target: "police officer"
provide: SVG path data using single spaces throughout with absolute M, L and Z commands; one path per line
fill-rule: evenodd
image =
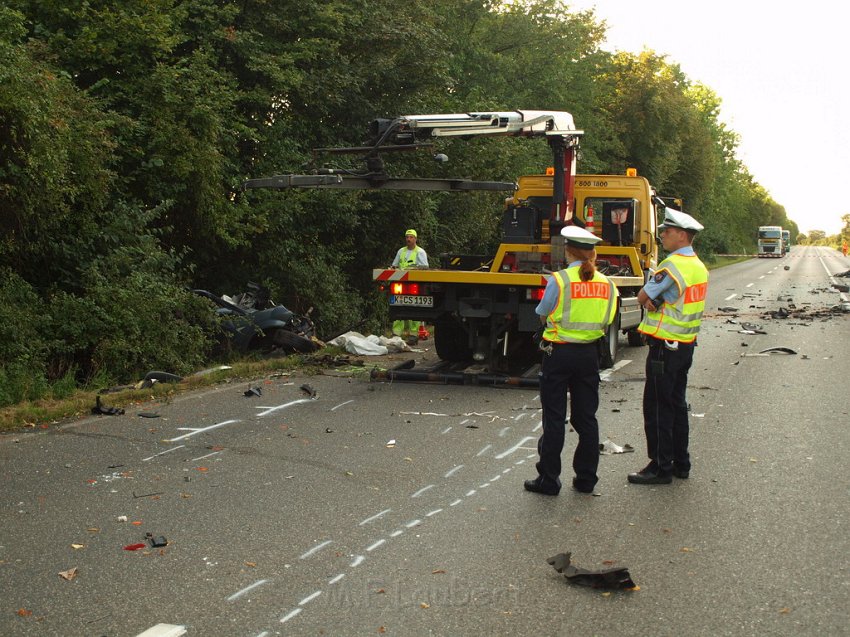
M 540 387 L 543 421 L 543 432 L 538 442 L 539 460 L 537 464 L 538 478 L 523 483 L 526 490 L 547 495 L 556 495 L 560 492 L 561 454 L 564 445 L 568 389 L 570 396 L 570 422 L 579 437 L 573 460 L 573 488 L 583 493 L 591 493 L 598 479 L 599 435 L 596 416 L 599 400 L 599 344 L 616 314 L 618 293 L 612 282 L 595 268 L 595 246 L 601 239 L 585 229 L 568 225 L 560 232 L 566 239 L 567 268 L 554 273 L 547 283 L 544 295 L 536 309 L 544 328 L 540 347 L 544 351 L 541 369 Z
M 643 400 L 644 425 L 649 463 L 643 470 L 628 475 L 628 482 L 636 484 L 670 484 L 673 476 L 683 479 L 688 478 L 691 466 L 688 448 L 689 428 L 686 395 L 687 379 L 693 356 L 706 298 L 708 271 L 691 246 L 695 234 L 704 227 L 688 214 L 667 208 L 664 221 L 659 227 L 662 244 L 669 256 L 660 263 L 654 275 L 639 292 L 638 301 L 647 310 L 638 330 L 647 336 L 649 349 L 646 361 L 646 377 Z
M 417 231 L 414 229 L 408 229 L 405 233 L 405 239 L 406 245 L 398 250 L 393 260 L 392 267 L 403 269 L 409 269 L 417 267 L 429 267 L 428 257 L 426 251 L 417 245 Z M 399 320 L 393 322 L 392 329 L 393 335 L 406 337 L 411 336 L 415 337 L 419 328 L 419 321 L 411 321 Z

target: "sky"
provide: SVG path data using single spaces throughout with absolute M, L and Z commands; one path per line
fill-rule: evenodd
M 690 80 L 710 87 L 722 101 L 720 119 L 740 137 L 738 155 L 754 178 L 783 207 L 802 232 L 821 229 L 830 235 L 840 233 L 842 215 L 850 214 L 850 196 L 843 191 L 850 183 L 850 58 L 850 4 L 842 0 L 711 0 L 564 0 L 571 10 L 594 9 L 597 19 L 606 21 L 608 32 L 603 49 L 639 53 L 645 48 L 668 56 L 668 63 L 678 63 Z

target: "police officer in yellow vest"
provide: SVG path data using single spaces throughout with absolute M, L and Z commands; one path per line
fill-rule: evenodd
M 426 251 L 417 245 L 417 233 L 415 229 L 408 229 L 405 233 L 405 237 L 406 245 L 398 250 L 393 260 L 392 267 L 403 269 L 409 269 L 417 267 L 421 267 L 425 268 L 429 267 L 428 259 Z M 416 337 L 419 329 L 419 321 L 410 321 L 400 320 L 393 322 L 392 331 L 395 336 Z
M 646 361 L 646 377 L 643 399 L 643 414 L 649 464 L 642 470 L 628 475 L 628 481 L 637 484 L 669 484 L 674 476 L 683 479 L 688 478 L 691 466 L 688 448 L 689 430 L 686 395 L 687 382 L 705 303 L 708 278 L 708 271 L 691 246 L 695 234 L 704 227 L 688 214 L 667 208 L 664 221 L 659 227 L 663 248 L 671 254 L 659 264 L 652 277 L 638 294 L 638 301 L 647 310 L 638 330 L 647 336 L 649 348 Z
M 538 478 L 523 483 L 526 490 L 547 495 L 556 495 L 560 492 L 561 454 L 564 445 L 568 389 L 570 396 L 570 422 L 579 438 L 573 459 L 574 476 L 572 483 L 574 490 L 591 494 L 598 479 L 599 435 L 596 413 L 599 401 L 599 342 L 616 316 L 618 292 L 612 282 L 595 268 L 595 246 L 601 239 L 585 229 L 569 225 L 560 232 L 566 239 L 567 268 L 554 273 L 548 282 L 536 311 L 545 327 L 541 342 L 543 353 L 540 380 L 540 394 L 543 413 L 543 432 L 538 442 L 539 460 L 537 464 Z

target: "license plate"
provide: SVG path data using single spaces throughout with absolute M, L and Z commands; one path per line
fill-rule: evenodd
M 402 306 L 433 307 L 434 304 L 433 296 L 407 295 L 390 295 L 390 305 Z

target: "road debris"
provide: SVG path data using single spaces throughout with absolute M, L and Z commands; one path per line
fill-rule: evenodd
M 305 383 L 300 386 L 301 391 L 312 399 L 315 399 L 317 396 L 317 390 L 307 383 Z
M 96 398 L 96 405 L 91 408 L 91 413 L 95 415 L 122 415 L 126 412 L 123 408 L 109 407 L 102 405 L 100 396 L 98 395 Z
M 246 397 L 250 397 L 254 396 L 259 397 L 262 395 L 262 389 L 258 386 L 248 388 L 243 394 Z
M 59 576 L 68 581 L 73 580 L 77 576 L 78 570 L 77 566 L 72 568 L 58 573 Z
M 572 583 L 593 588 L 639 590 L 638 586 L 634 583 L 626 567 L 614 567 L 596 570 L 591 570 L 573 566 L 571 562 L 571 552 L 559 554 L 547 559 L 547 563 L 553 566 L 555 570 L 562 574 Z
M 129 551 L 135 551 L 146 548 L 147 545 L 144 543 L 135 543 L 133 544 L 125 545 L 122 550 Z
M 149 532 L 145 534 L 145 535 L 152 548 L 163 547 L 168 545 L 167 539 L 163 536 L 154 536 Z
M 139 412 L 137 415 L 142 418 L 147 418 L 151 419 L 160 417 L 160 414 L 155 412 Z
M 621 446 L 606 438 L 606 440 L 599 445 L 600 454 L 605 455 L 620 454 L 625 453 L 634 452 L 634 448 L 628 444 Z
M 396 440 L 394 439 L 392 439 L 388 441 L 385 446 L 388 448 L 394 448 L 396 444 Z

